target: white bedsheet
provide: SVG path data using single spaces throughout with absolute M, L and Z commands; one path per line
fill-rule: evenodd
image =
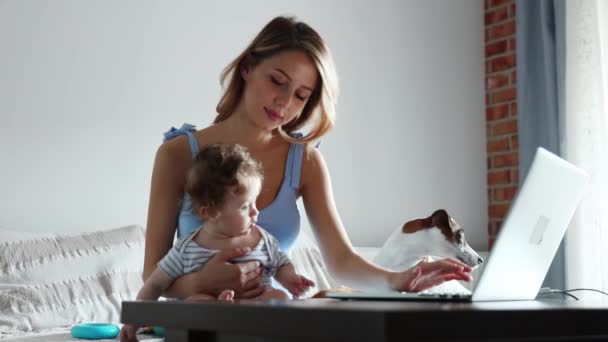
M 120 322 L 120 300 L 133 300 L 142 280 L 139 276 L 143 262 L 143 245 L 144 237 L 143 228 L 137 227 L 134 236 L 133 227 L 124 227 L 118 229 L 79 234 L 63 237 L 53 234 L 47 236 L 0 229 L 0 243 L 4 248 L 6 256 L 1 258 L 4 268 L 0 267 L 0 297 L 0 303 L 3 308 L 14 308 L 10 310 L 0 310 L 0 342 L 52 341 L 83 341 L 71 337 L 69 325 L 79 321 L 102 322 Z M 315 282 L 315 287 L 309 290 L 305 297 L 314 295 L 317 291 L 340 286 L 332 278 L 324 264 L 319 249 L 311 237 L 303 233 L 294 246 L 291 255 L 295 268 L 301 273 Z M 47 283 L 61 283 L 67 290 L 51 298 L 65 300 L 64 292 L 75 298 L 74 305 L 64 308 L 51 305 L 49 301 L 36 301 L 27 296 L 15 297 L 8 290 L 45 287 Z M 137 276 L 135 285 L 131 284 L 126 295 L 117 296 L 116 285 L 108 290 L 109 281 L 98 277 L 91 277 L 91 271 L 95 275 L 100 272 L 112 271 L 111 275 L 124 270 L 127 264 L 132 265 L 130 271 Z M 111 311 L 96 302 L 81 301 L 80 298 L 98 298 L 91 294 L 78 292 L 78 283 L 68 280 L 86 278 L 94 285 L 99 282 L 99 286 L 91 286 L 104 298 L 110 298 Z M 137 241 L 128 244 L 128 253 L 118 253 L 118 249 L 100 248 L 101 242 L 107 240 L 118 241 L 121 247 L 127 239 L 124 235 L 128 233 Z M 69 253 L 65 251 L 73 239 L 83 240 L 77 252 Z M 372 258 L 376 251 L 372 248 L 362 248 L 359 252 L 367 258 Z M 45 270 L 42 272 L 30 272 L 24 267 L 31 264 Z M 141 334 L 140 340 L 163 341 L 152 335 Z M 35 258 L 36 262 L 24 263 L 26 259 L 32 259 L 36 253 L 43 256 Z M 8 246 L 18 252 L 8 254 Z M 34 294 L 41 294 L 38 290 L 30 290 Z M 58 249 L 57 253 L 48 251 L 53 248 Z M 15 298 L 20 299 L 17 304 L 13 303 Z M 39 265 L 41 260 L 48 263 Z
M 73 338 L 70 333 L 70 327 L 63 327 L 61 328 L 48 329 L 32 332 L 21 332 L 6 334 L 0 334 L 0 341 L 5 342 L 40 342 L 44 341 L 53 342 L 63 342 L 86 341 L 81 339 Z M 149 334 L 138 334 L 138 340 L 140 341 L 144 340 L 150 342 L 161 342 L 165 339 Z M 107 339 L 95 340 L 98 341 L 118 341 L 118 336 L 114 339 Z

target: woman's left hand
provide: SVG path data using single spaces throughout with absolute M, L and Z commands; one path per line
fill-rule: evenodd
M 426 258 L 415 266 L 405 271 L 392 274 L 389 279 L 389 283 L 392 289 L 399 291 L 416 292 L 423 291 L 446 281 L 453 280 L 471 281 L 473 279 L 470 273 L 473 269 L 459 261 L 452 259 L 444 259 L 437 261 L 429 262 Z

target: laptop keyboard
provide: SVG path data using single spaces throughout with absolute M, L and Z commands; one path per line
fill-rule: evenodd
M 471 291 L 459 283 L 460 282 L 450 281 L 431 288 L 424 291 L 420 292 L 421 294 L 425 294 L 460 295 L 460 296 L 467 295 L 471 295 Z
M 417 294 L 422 297 L 437 298 L 451 298 L 455 299 L 464 298 L 471 298 L 471 291 L 458 284 L 458 286 L 443 286 L 443 285 L 432 288 L 425 291 L 423 291 Z

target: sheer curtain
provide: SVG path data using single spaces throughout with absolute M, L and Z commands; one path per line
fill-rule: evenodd
M 608 0 L 568 0 L 566 4 L 566 69 L 565 86 L 566 90 L 565 133 L 561 140 L 561 149 L 567 159 L 587 170 L 591 177 L 590 186 L 569 228 L 565 242 L 566 254 L 566 288 L 593 288 L 608 292 L 608 105 Z
M 519 144 L 519 173 L 521 185 L 532 162 L 536 149 L 540 146 L 560 156 L 564 156 L 560 141 L 565 134 L 565 57 L 566 53 L 565 0 L 516 0 L 517 101 Z M 565 249 L 563 243 L 557 251 L 542 286 L 560 289 L 565 288 Z

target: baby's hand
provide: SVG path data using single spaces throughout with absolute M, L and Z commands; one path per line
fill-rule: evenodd
M 120 332 L 120 341 L 123 342 L 130 342 L 137 341 L 136 330 L 137 332 L 137 327 L 133 325 L 129 324 L 124 324 Z
M 294 273 L 288 278 L 282 285 L 292 294 L 295 299 L 299 298 L 302 295 L 311 287 L 315 285 L 315 283 L 303 276 Z

